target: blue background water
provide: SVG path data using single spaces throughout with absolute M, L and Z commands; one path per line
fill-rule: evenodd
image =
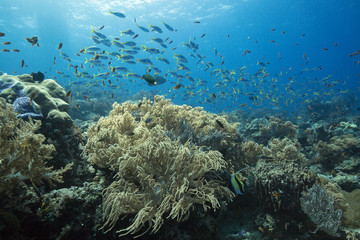
M 140 90 L 159 90 L 161 94 L 165 94 L 178 104 L 185 103 L 203 107 L 209 111 L 232 110 L 245 103 L 252 108 L 268 106 L 290 107 L 295 108 L 307 99 L 328 98 L 341 94 L 359 95 L 360 54 L 350 58 L 350 54 L 360 49 L 360 28 L 359 1 L 348 1 L 322 0 L 317 1 L 259 0 L 237 1 L 199 1 L 183 0 L 175 1 L 153 0 L 102 1 L 98 0 L 60 1 L 39 0 L 29 1 L 2 0 L 0 8 L 0 32 L 6 33 L 1 42 L 10 41 L 11 45 L 0 45 L 0 49 L 20 49 L 21 53 L 11 52 L 0 52 L 0 72 L 20 74 L 41 71 L 49 78 L 57 77 L 57 81 L 65 88 L 75 92 L 79 89 L 94 89 L 91 94 L 91 98 L 102 97 L 110 98 L 108 93 L 113 93 L 115 101 L 118 95 L 126 93 L 132 94 Z M 133 41 L 151 47 L 158 47 L 157 43 L 151 42 L 151 38 L 159 37 L 173 40 L 163 55 L 172 62 L 170 66 L 155 60 L 155 56 L 142 51 L 137 58 L 152 57 L 153 63 L 163 71 L 162 76 L 169 70 L 173 71 L 176 67 L 176 61 L 173 57 L 173 52 L 186 56 L 189 61 L 186 65 L 191 69 L 190 74 L 196 81 L 192 84 L 186 79 L 177 80 L 168 75 L 166 84 L 150 87 L 143 80 L 135 79 L 131 82 L 127 79 L 120 79 L 115 85 L 122 85 L 118 89 L 105 87 L 97 91 L 95 86 L 89 87 L 86 83 L 97 80 L 74 78 L 74 68 L 69 68 L 69 62 L 61 58 L 57 49 L 60 42 L 64 43 L 61 51 L 69 55 L 73 65 L 78 65 L 85 62 L 85 56 L 78 57 L 74 54 L 82 48 L 95 45 L 91 38 L 91 26 L 98 27 L 105 26 L 101 32 L 109 38 L 119 37 L 121 31 L 131 29 L 140 35 Z M 199 46 L 198 53 L 207 57 L 202 61 L 214 63 L 214 67 L 206 72 L 204 65 L 196 63 L 188 54 L 193 52 L 183 46 L 183 42 L 189 42 L 190 36 Z M 253 75 L 261 68 L 256 62 L 264 62 L 266 66 L 265 72 L 270 74 L 261 81 L 264 73 L 250 83 L 235 83 L 239 78 L 239 68 L 246 66 L 245 72 Z M 237 71 L 232 82 L 228 83 L 227 87 L 214 87 L 219 81 L 223 83 L 224 78 L 211 79 L 210 72 L 216 69 Z M 125 65 L 118 61 L 112 60 L 111 66 L 124 66 L 141 75 L 146 72 L 145 65 L 139 63 L 135 65 Z M 142 32 L 134 22 L 134 17 L 141 26 L 157 25 L 162 28 L 163 34 Z M 38 35 L 40 47 L 32 47 L 23 39 Z M 109 71 L 107 68 L 97 69 L 85 65 L 88 72 L 92 74 Z M 124 13 L 126 18 L 122 19 L 108 13 L 109 9 Z M 250 92 L 264 100 L 256 104 L 248 98 Z M 195 97 L 184 97 L 188 87 L 193 85 Z M 162 20 L 172 26 L 178 32 L 170 32 L 163 25 Z M 109 48 L 101 44 L 102 49 L 109 51 L 118 50 L 115 46 Z M 206 85 L 196 86 L 200 78 L 207 81 Z M 66 79 L 54 71 L 60 71 L 71 76 Z M 130 41 L 133 37 L 121 36 L 121 41 Z M 178 82 L 184 86 L 177 90 L 172 89 Z M 222 59 L 214 54 L 214 47 L 222 55 Z M 242 94 L 234 93 L 235 89 L 242 89 Z M 22 58 L 27 66 L 20 68 Z M 314 70 L 300 74 L 305 68 Z M 249 49 L 251 53 L 243 55 L 244 51 Z M 320 81 L 331 74 L 329 80 Z M 70 82 L 80 81 L 80 86 Z M 212 93 L 216 93 L 217 99 L 212 98 Z M 52 63 L 56 56 L 56 66 Z M 325 87 L 335 82 L 334 86 Z M 314 91 L 321 92 L 318 96 Z M 202 93 L 195 94 L 201 89 Z M 224 92 L 222 98 L 220 90 Z M 272 96 L 266 98 L 267 93 Z M 104 64 L 109 64 L 107 59 Z

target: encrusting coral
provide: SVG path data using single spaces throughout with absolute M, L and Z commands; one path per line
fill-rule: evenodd
M 34 133 L 41 127 L 41 121 L 33 121 L 30 117 L 28 122 L 17 118 L 12 106 L 6 103 L 4 98 L 0 98 L 0 183 L 0 192 L 7 194 L 21 181 L 30 180 L 35 185 L 43 184 L 43 180 L 47 181 L 51 184 L 54 182 L 62 182 L 62 173 L 63 173 L 71 168 L 71 164 L 68 164 L 64 169 L 55 170 L 50 166 L 46 166 L 47 160 L 52 158 L 51 154 L 55 150 L 54 145 L 44 144 L 45 138 L 42 134 L 38 134 Z
M 135 215 L 131 221 L 131 225 L 118 231 L 120 235 L 134 234 L 139 232 L 142 228 L 147 226 L 146 232 L 151 229 L 151 233 L 157 232 L 163 224 L 166 217 L 179 221 L 186 220 L 189 216 L 191 210 L 200 205 L 204 211 L 219 208 L 221 199 L 229 201 L 235 196 L 225 185 L 217 174 L 227 167 L 227 163 L 220 152 L 205 149 L 188 141 L 183 144 L 178 140 L 171 139 L 166 132 L 172 128 L 176 128 L 180 118 L 184 120 L 197 131 L 208 131 L 212 128 L 220 128 L 231 132 L 235 129 L 223 119 L 219 118 L 223 125 L 218 127 L 216 122 L 209 126 L 215 119 L 208 119 L 200 109 L 196 109 L 186 106 L 176 106 L 156 95 L 153 104 L 148 100 L 144 99 L 141 104 L 125 103 L 121 106 L 115 103 L 108 117 L 101 118 L 97 124 L 89 128 L 88 133 L 89 139 L 85 149 L 90 161 L 100 167 L 109 168 L 116 172 L 116 179 L 103 193 L 104 228 L 111 230 L 122 217 Z

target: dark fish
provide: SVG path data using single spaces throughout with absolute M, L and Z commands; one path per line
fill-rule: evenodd
M 68 98 L 71 94 L 72 92 L 70 90 L 66 93 L 65 98 Z
M 99 30 L 102 30 L 104 28 L 104 24 L 103 26 L 99 27 Z
M 138 37 L 139 35 L 140 34 L 136 34 L 132 39 L 134 39 Z
M 138 108 L 140 108 L 142 104 L 141 100 L 138 104 Z
M 31 73 L 31 75 L 33 78 L 33 80 L 38 81 L 40 82 L 44 80 L 45 77 L 43 73 L 39 71 L 40 72 L 35 73 Z
M 152 118 L 147 118 L 145 121 L 145 123 L 149 123 L 154 119 Z
M 203 34 L 202 35 L 200 38 L 203 38 L 206 34 L 205 33 Z
M 2 43 L 2 45 L 8 45 L 12 43 L 10 42 L 6 42 Z
M 192 23 L 200 23 L 200 21 L 195 21 Z
M 216 95 L 213 93 L 212 92 L 212 97 L 216 99 Z
M 179 89 L 181 86 L 181 84 L 177 84 L 177 85 L 173 87 L 173 90 Z
M 60 50 L 62 48 L 63 44 L 64 43 L 59 43 L 58 50 Z
M 38 44 L 38 37 L 34 36 L 35 37 L 27 38 L 26 39 L 27 41 L 32 44 L 32 48 L 35 44 Z
M 10 52 L 10 50 L 8 49 L 3 49 L 2 52 Z
M 21 61 L 21 68 L 23 68 L 25 63 L 24 62 L 23 58 Z
M 29 98 L 31 99 L 29 99 L 30 103 L 31 106 L 32 104 L 32 102 L 35 96 L 35 92 L 31 93 L 31 94 Z
M 13 49 L 11 51 L 15 52 L 19 52 L 21 51 L 17 49 Z
M 328 51 L 328 48 L 323 48 L 323 50 Z
M 250 95 L 249 100 L 254 101 L 256 101 L 258 98 L 255 96 L 251 96 Z
M 216 119 L 217 120 L 215 120 L 217 124 L 219 127 L 224 128 L 224 126 L 220 121 Z
M 150 84 L 157 84 L 155 81 L 154 77 L 147 73 L 147 74 L 144 75 L 140 78 L 143 79 L 146 81 Z
M 5 35 L 5 34 L 1 32 L 0 33 L 0 37 L 6 36 Z

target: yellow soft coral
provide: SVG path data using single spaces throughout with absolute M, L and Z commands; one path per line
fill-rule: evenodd
M 161 97 L 155 97 L 154 104 L 144 98 L 141 105 L 128 103 L 122 105 L 114 104 L 114 109 L 108 117 L 101 118 L 98 123 L 88 130 L 89 139 L 85 149 L 90 161 L 100 167 L 105 167 L 116 171 L 116 180 L 108 187 L 104 191 L 103 209 L 104 213 L 104 228 L 111 230 L 120 218 L 129 215 L 135 215 L 129 226 L 118 231 L 119 235 L 136 234 L 145 226 L 153 233 L 158 231 L 167 217 L 179 221 L 186 220 L 189 216 L 191 210 L 197 205 L 201 206 L 205 211 L 219 208 L 221 200 L 231 200 L 234 195 L 225 185 L 216 173 L 224 169 L 228 165 L 219 151 L 205 151 L 201 146 L 197 146 L 190 142 L 182 143 L 169 137 L 165 132 L 171 127 L 177 127 L 177 118 L 181 115 L 201 131 L 205 126 L 201 127 L 196 120 L 201 121 L 202 117 L 187 117 L 186 110 L 190 115 L 193 108 L 187 106 L 175 107 Z M 151 117 L 151 124 L 146 120 Z M 140 117 L 136 112 L 141 111 Z M 224 129 L 227 125 L 224 120 Z
M 21 119 L 17 119 L 16 114 L 11 105 L 6 103 L 4 99 L 0 97 L 0 182 L 0 189 L 8 194 L 20 181 L 29 180 L 35 185 L 42 184 L 44 179 L 51 184 L 54 182 L 62 182 L 62 173 L 70 169 L 71 165 L 67 165 L 64 169 L 56 170 L 46 165 L 47 160 L 52 158 L 51 155 L 55 149 L 53 145 L 49 144 L 44 144 L 45 138 L 42 134 L 34 134 L 41 127 L 41 122 L 30 119 L 27 122 Z

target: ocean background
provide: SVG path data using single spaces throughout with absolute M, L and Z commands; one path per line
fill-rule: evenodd
M 222 1 L 164 0 L 124 0 L 112 1 L 90 0 L 0 0 L 0 88 L 0 122 L 0 192 L 2 196 L 0 203 L 0 239 L 118 239 L 119 232 L 126 232 L 125 240 L 154 228 L 155 216 L 158 222 L 156 234 L 148 233 L 137 239 L 360 239 L 360 103 L 360 0 L 335 1 L 253 0 Z M 152 212 L 130 230 L 136 216 L 152 203 Z M 157 217 L 154 213 L 163 205 L 165 195 L 172 195 L 173 204 Z M 183 218 L 174 217 L 175 202 L 179 212 L 184 199 L 194 204 L 181 212 Z M 134 41 L 137 53 L 126 54 L 132 47 L 119 48 L 115 43 Z M 217 183 L 207 193 L 214 198 L 202 199 L 201 188 L 211 182 Z M 129 193 L 145 198 L 132 210 L 134 201 L 125 200 Z M 36 72 L 42 72 L 46 79 L 54 79 L 62 88 L 50 80 L 36 79 Z M 32 46 L 27 39 L 38 36 L 38 42 Z M 44 181 L 52 177 L 59 177 L 54 185 Z M 43 122 L 24 121 L 29 115 Z M 133 64 L 124 62 L 122 58 L 132 56 Z M 152 64 L 142 64 L 139 59 L 151 60 Z M 170 190 L 178 185 L 184 193 Z M 153 26 L 161 27 L 162 33 L 154 31 Z M 110 13 L 121 12 L 125 19 Z M 202 107 L 205 111 L 181 106 Z M 156 42 L 155 38 L 162 38 L 163 46 Z M 153 85 L 147 74 L 156 78 Z M 149 48 L 160 53 L 148 53 Z M 124 72 L 115 67 L 127 67 Z M 123 33 L 132 29 L 133 35 Z M 114 195 L 106 194 L 113 189 Z
M 261 108 L 275 108 L 294 113 L 303 106 L 306 99 L 331 100 L 335 95 L 349 94 L 353 96 L 359 95 L 359 56 L 348 56 L 359 49 L 360 30 L 359 1 L 288 1 L 284 0 L 268 1 L 255 0 L 243 1 L 166 1 L 160 0 L 98 1 L 94 0 L 84 1 L 15 1 L 3 0 L 0 9 L 0 32 L 6 33 L 1 42 L 10 41 L 11 45 L 1 46 L 0 71 L 10 74 L 21 74 L 42 71 L 46 78 L 54 79 L 67 90 L 71 90 L 76 100 L 75 92 L 90 95 L 91 99 L 100 98 L 123 101 L 117 97 L 126 95 L 130 97 L 138 91 L 153 91 L 171 98 L 175 104 L 188 104 L 194 106 L 202 106 L 205 110 L 215 112 L 237 110 L 241 104 L 248 104 L 241 110 L 248 111 Z M 109 39 L 119 37 L 121 42 L 132 40 L 132 36 L 120 36 L 120 32 L 130 29 L 139 35 L 134 41 L 139 45 L 163 49 L 152 38 L 169 38 L 166 51 L 162 55 L 170 61 L 170 66 L 155 59 L 159 54 L 152 55 L 141 50 L 135 57 L 140 58 L 151 57 L 154 65 L 162 70 L 161 77 L 168 71 L 176 71 L 176 60 L 173 53 L 185 55 L 189 62 L 185 64 L 191 71 L 182 71 L 182 76 L 187 72 L 195 80 L 193 84 L 186 78 L 177 79 L 168 74 L 165 85 L 149 86 L 144 80 L 127 78 L 114 83 L 116 77 L 111 77 L 113 86 L 88 86 L 93 82 L 101 83 L 101 80 L 75 77 L 73 66 L 85 63 L 86 54 L 74 55 L 81 49 L 95 45 L 91 38 L 91 26 Z M 188 43 L 190 39 L 198 45 L 197 53 L 206 57 L 201 61 L 213 63 L 214 67 L 207 70 L 204 64 L 197 64 L 197 60 L 188 55 L 196 53 L 182 43 Z M 142 75 L 147 71 L 145 64 L 138 63 L 134 65 L 124 64 L 114 58 L 109 66 L 125 66 L 132 72 Z M 108 71 L 108 60 L 103 60 L 105 68 L 90 68 L 89 63 L 84 64 L 85 69 L 78 68 L 79 72 L 87 71 L 92 75 Z M 151 24 L 162 28 L 163 33 L 144 32 L 135 26 L 134 17 L 139 25 L 147 27 Z M 224 83 L 224 71 L 236 71 L 225 87 L 216 83 Z M 24 38 L 38 35 L 40 47 L 32 46 Z M 239 69 L 244 66 L 249 82 L 239 82 Z M 257 62 L 263 62 L 266 66 L 263 74 L 257 77 L 253 75 L 262 68 Z M 109 10 L 123 12 L 127 18 L 122 18 L 109 14 Z M 108 47 L 100 44 L 101 49 L 109 52 L 119 50 L 116 46 Z M 178 31 L 172 33 L 163 26 L 162 20 Z M 222 73 L 217 77 L 211 77 L 211 72 L 217 69 Z M 3 48 L 20 50 L 20 52 L 1 52 Z M 70 61 L 63 59 L 59 52 L 68 54 Z M 255 96 L 262 101 L 248 100 L 251 95 Z M 190 97 L 186 95 L 187 90 L 195 94 Z M 22 58 L 25 63 L 24 69 L 20 67 Z M 174 90 L 173 86 L 181 84 L 181 88 Z M 197 85 L 202 78 L 206 84 Z M 63 43 L 63 47 L 58 51 L 59 43 Z M 244 55 L 244 49 L 251 52 Z M 101 30 L 96 29 L 101 26 L 105 27 Z M 241 89 L 240 93 L 233 89 Z M 219 55 L 214 52 L 215 47 Z

